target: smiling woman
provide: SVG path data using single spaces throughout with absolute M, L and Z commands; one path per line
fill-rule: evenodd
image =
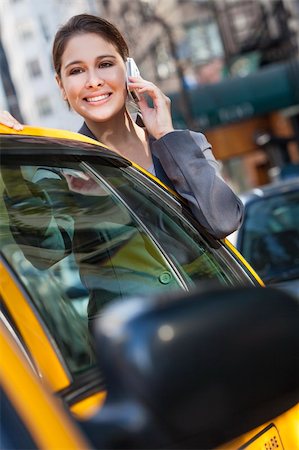
M 178 192 L 188 203 L 198 221 L 215 237 L 222 238 L 231 233 L 241 225 L 243 211 L 243 204 L 221 177 L 210 145 L 203 134 L 187 130 L 174 130 L 172 122 L 170 100 L 152 83 L 140 77 L 129 77 L 126 71 L 126 64 L 129 52 L 126 42 L 116 27 L 104 19 L 91 15 L 81 14 L 73 17 L 57 31 L 53 46 L 53 59 L 57 81 L 63 97 L 70 107 L 84 119 L 84 123 L 79 132 L 103 143 L 111 149 L 156 175 L 165 184 Z M 139 114 L 136 121 L 130 115 L 127 106 L 128 94 L 131 90 L 137 92 Z M 0 115 L 0 122 L 17 130 L 22 128 L 11 115 L 3 111 Z M 147 97 L 151 100 L 152 106 L 147 102 Z
M 75 36 L 69 40 L 61 59 L 61 73 L 56 75 L 58 83 L 62 92 L 63 98 L 68 101 L 73 110 L 85 118 L 85 121 L 88 127 L 94 129 L 94 123 L 97 123 L 97 133 L 99 133 L 101 124 L 102 131 L 100 135 L 103 136 L 107 127 L 107 123 L 113 116 L 118 122 L 124 115 L 124 107 L 127 95 L 126 84 L 126 74 L 124 62 L 121 56 L 117 51 L 114 45 L 108 42 L 98 35 L 93 33 Z M 145 166 L 147 161 L 142 161 Z M 74 61 L 74 53 L 77 57 Z M 152 162 L 148 161 L 148 166 Z

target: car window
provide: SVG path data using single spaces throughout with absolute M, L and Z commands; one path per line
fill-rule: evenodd
M 116 298 L 122 298 L 132 295 L 146 295 L 178 289 L 189 289 L 202 280 L 214 280 L 224 285 L 234 285 L 241 282 L 240 274 L 229 266 L 225 257 L 217 254 L 195 227 L 169 205 L 163 203 L 157 194 L 127 170 L 114 165 L 107 158 L 96 164 L 91 164 L 71 158 L 67 161 L 56 156 L 50 165 L 29 157 L 17 166 L 11 160 L 8 165 L 2 164 L 1 171 L 5 186 L 3 197 L 5 205 L 2 209 L 1 244 L 3 254 L 20 278 L 30 295 L 35 308 L 54 339 L 73 377 L 85 371 L 94 364 L 91 333 L 94 319 L 100 314 L 103 306 Z
M 266 282 L 277 276 L 275 275 L 285 272 L 298 274 L 299 268 L 299 190 L 296 191 L 284 192 L 265 199 L 260 199 L 248 204 L 246 210 L 246 214 L 240 240 L 241 244 L 240 251 L 258 272 Z
M 135 168 L 127 168 L 123 170 L 115 178 L 115 168 L 92 165 L 97 173 L 101 174 L 119 196 L 125 200 L 127 205 L 134 214 L 142 222 L 149 232 L 156 240 L 182 276 L 188 286 L 192 287 L 200 281 L 207 280 L 215 280 L 224 285 L 232 285 L 237 283 L 238 277 L 226 259 L 223 259 L 217 250 L 222 246 L 210 238 L 206 240 L 204 232 L 200 233 L 191 217 L 187 220 L 182 211 L 182 204 L 168 199 L 161 189 L 155 190 L 153 184 L 149 185 L 146 177 L 141 177 Z
M 6 237 L 2 234 L 2 251 L 30 293 L 33 301 L 42 318 L 56 340 L 57 344 L 73 375 L 80 372 L 92 364 L 93 356 L 91 349 L 89 329 L 92 321 L 101 311 L 102 306 L 113 299 L 130 295 L 142 292 L 150 293 L 182 287 L 180 280 L 156 244 L 118 199 L 101 186 L 100 196 L 81 194 L 70 190 L 65 178 L 60 169 L 68 169 L 70 174 L 74 175 L 70 168 L 35 167 L 22 165 L 20 169 L 2 169 L 2 175 L 8 188 L 4 195 L 7 212 L 7 224 L 10 224 L 10 230 L 6 229 Z M 82 175 L 83 171 L 77 171 L 77 175 Z

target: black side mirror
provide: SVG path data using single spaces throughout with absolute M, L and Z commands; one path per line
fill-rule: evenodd
M 196 292 L 161 298 L 134 298 L 109 305 L 96 325 L 96 343 L 101 368 L 107 381 L 108 395 L 107 401 L 97 418 L 97 447 L 108 449 L 113 448 L 182 448 L 187 449 L 214 448 L 277 416 L 298 402 L 298 353 L 299 347 L 298 302 L 287 294 L 272 288 L 240 288 L 234 289 L 216 289 L 205 292 Z

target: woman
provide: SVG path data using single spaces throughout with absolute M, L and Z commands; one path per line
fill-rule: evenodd
M 74 111 L 83 117 L 84 123 L 79 132 L 95 139 L 154 174 L 166 184 L 173 188 L 188 201 L 189 205 L 198 221 L 216 238 L 223 238 L 238 228 L 242 222 L 243 208 L 240 200 L 218 174 L 218 166 L 212 153 L 211 147 L 203 134 L 187 130 L 174 130 L 170 110 L 170 100 L 152 83 L 141 78 L 129 77 L 127 86 L 126 67 L 126 60 L 129 55 L 127 44 L 118 30 L 110 23 L 98 17 L 86 14 L 82 14 L 73 17 L 59 29 L 55 37 L 53 47 L 53 60 L 56 73 L 56 79 L 64 99 Z M 136 90 L 139 95 L 138 105 L 143 119 L 135 122 L 129 114 L 126 103 L 128 95 L 127 89 Z M 8 112 L 1 112 L 0 122 L 17 130 L 23 128 Z M 153 107 L 148 105 L 146 95 L 152 99 Z M 69 176 L 67 180 L 71 188 L 72 181 Z

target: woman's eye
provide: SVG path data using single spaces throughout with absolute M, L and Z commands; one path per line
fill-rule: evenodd
M 79 68 L 75 68 L 70 71 L 70 75 L 75 75 L 83 72 L 83 69 Z
M 100 68 L 108 68 L 112 66 L 114 64 L 110 62 L 101 62 L 99 65 Z

